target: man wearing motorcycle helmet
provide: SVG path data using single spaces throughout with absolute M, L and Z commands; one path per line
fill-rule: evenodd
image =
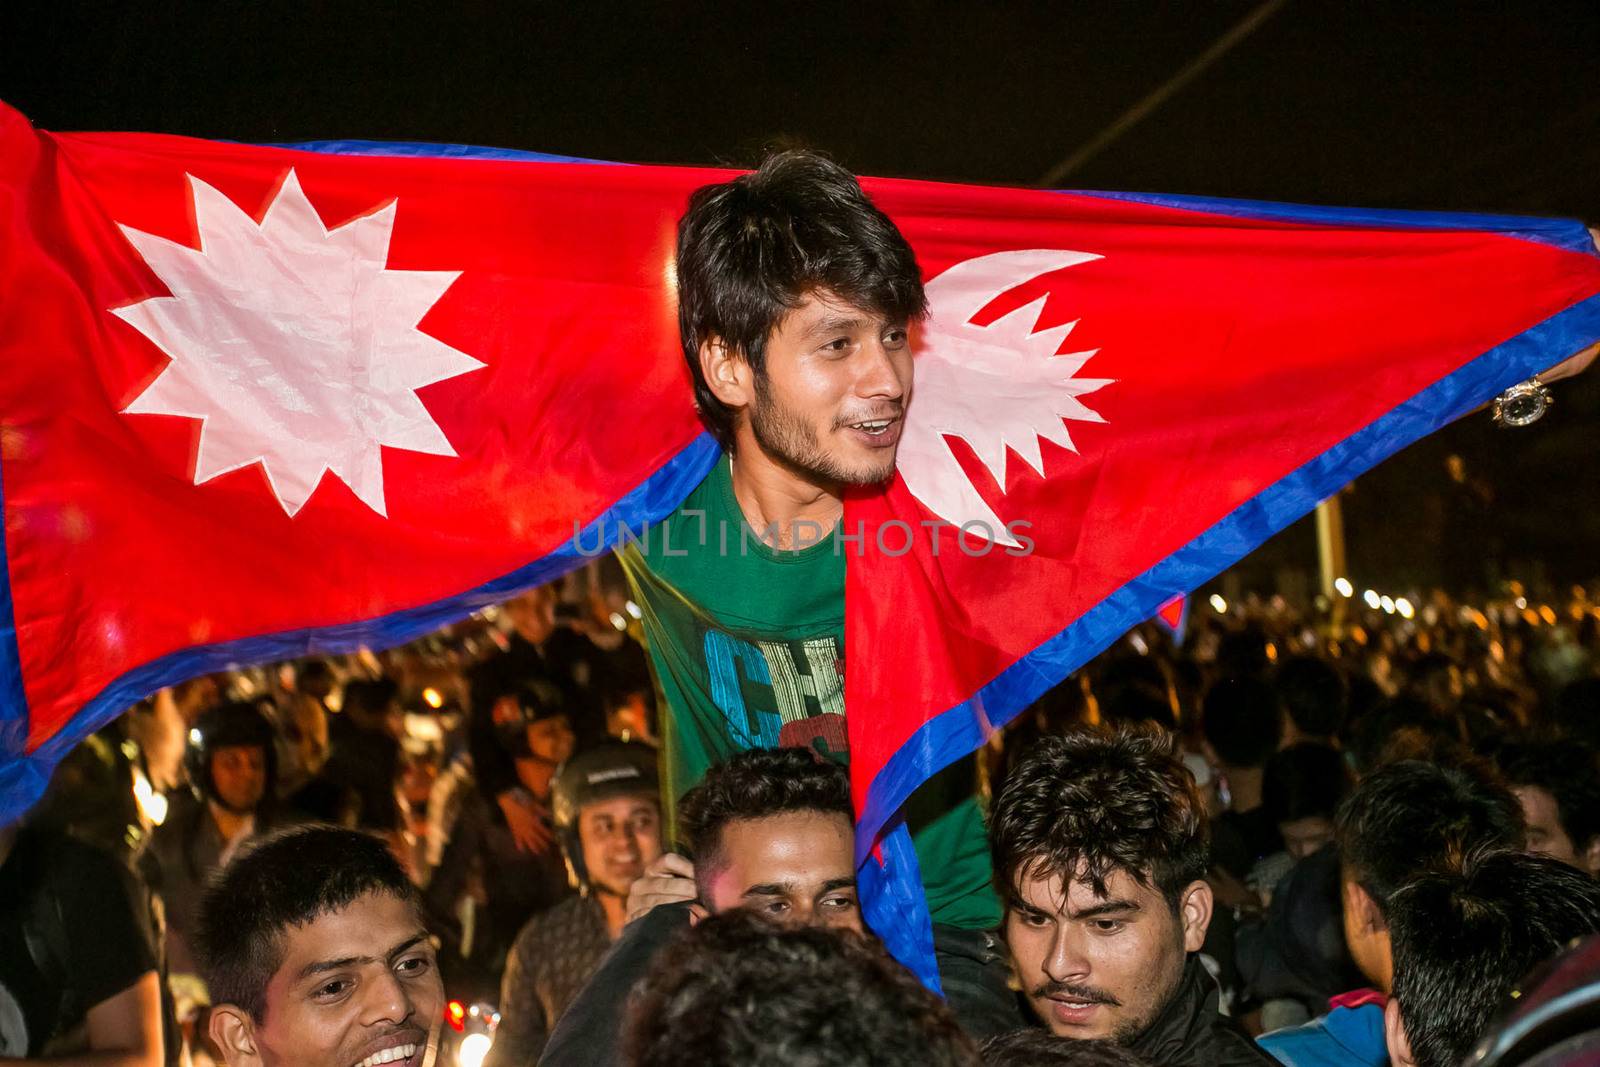
M 190 777 L 199 794 L 181 801 L 152 836 L 150 848 L 159 870 L 159 888 L 168 914 L 170 968 L 173 973 L 193 973 L 196 968 L 190 945 L 203 886 L 213 871 L 224 866 L 247 840 L 271 829 L 275 821 L 276 734 L 269 720 L 255 704 L 230 701 L 211 708 L 200 716 L 190 736 Z
M 571 880 L 581 893 L 533 917 L 521 930 L 508 959 L 502 986 L 500 1028 L 485 1067 L 531 1063 L 541 1054 L 552 1027 L 618 937 L 626 917 L 626 899 L 630 885 L 662 851 L 656 751 L 638 742 L 608 742 L 570 759 L 557 773 L 552 792 L 553 816 Z

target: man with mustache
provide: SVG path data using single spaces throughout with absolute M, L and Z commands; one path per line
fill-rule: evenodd
M 198 945 L 202 972 L 214 1002 L 208 1031 L 229 1067 L 374 1067 L 388 1062 L 406 1067 L 432 1067 L 446 998 L 415 888 L 384 842 L 362 832 L 317 825 L 274 835 L 234 861 L 211 886 L 201 906 Z
M 1008 906 L 1004 931 L 1026 999 L 1045 1026 L 1058 1038 L 1110 1038 L 1162 1067 L 1253 1067 L 1274 1062 L 1218 1011 L 1218 988 L 1196 958 L 1212 916 L 1212 891 L 1204 879 L 1209 860 L 1205 807 L 1170 735 L 1153 727 L 1110 732 L 1084 730 L 1041 740 L 1017 765 L 995 803 L 990 828 L 994 867 Z

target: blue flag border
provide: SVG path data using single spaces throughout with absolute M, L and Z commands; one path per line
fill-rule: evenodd
M 873 779 L 857 829 L 857 861 L 875 869 L 863 872 L 867 918 L 888 947 L 930 987 L 939 988 L 929 915 L 916 878 L 915 857 L 896 812 L 921 782 L 974 750 L 1020 711 L 1178 593 L 1187 593 L 1237 561 L 1373 465 L 1600 336 L 1600 296 L 1582 302 L 1492 349 L 1257 495 L 1172 556 L 1129 583 L 962 702 L 916 730 Z M 184 649 L 129 671 L 109 685 L 35 752 L 25 755 L 26 715 L 8 565 L 0 573 L 0 827 L 17 818 L 41 796 L 54 764 L 83 739 L 153 692 L 184 679 L 241 664 L 402 644 L 569 570 L 582 558 L 582 534 L 547 555 L 476 589 L 431 604 L 351 624 L 291 631 Z M 1567 219 L 1332 207 L 1158 194 L 1063 190 L 1080 195 L 1145 203 L 1225 216 L 1301 224 L 1487 231 L 1594 255 L 1593 242 L 1584 224 Z M 712 468 L 721 449 L 704 433 L 585 529 L 585 533 L 656 521 L 673 511 Z M 530 151 L 454 144 L 336 140 L 267 146 L 322 153 L 597 164 L 608 161 Z M 881 868 L 869 856 L 875 842 L 883 842 Z M 0 538 L 0 564 L 6 564 L 6 546 Z
M 1155 612 L 1174 595 L 1191 591 L 1238 561 L 1385 458 L 1600 339 L 1600 295 L 1579 302 L 1488 351 L 1257 494 L 1185 546 L 1124 586 L 1012 665 L 968 699 L 928 720 L 905 741 L 872 781 L 857 825 L 857 861 L 871 867 L 873 842 L 896 832 L 896 813 L 920 784 L 981 747 L 992 733 Z M 931 918 L 908 907 L 903 890 L 884 890 L 883 897 L 894 905 L 881 909 L 864 900 L 869 921 L 893 952 L 926 982 L 937 976 L 930 958 L 920 966 L 907 956 L 931 939 Z M 895 871 L 874 873 L 874 883 L 897 877 Z

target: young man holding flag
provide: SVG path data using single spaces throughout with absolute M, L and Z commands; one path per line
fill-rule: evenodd
M 0 315 L 0 399 L 7 575 L 0 615 L 0 818 L 25 810 L 71 745 L 159 687 L 231 665 L 397 644 L 554 577 L 614 543 L 619 524 L 656 524 L 632 560 L 668 699 L 673 792 L 718 753 L 774 742 L 850 748 L 864 910 L 877 933 L 932 984 L 936 919 L 951 993 L 952 931 L 962 931 L 979 975 L 995 970 L 983 929 L 996 919 L 963 760 L 1018 712 L 1176 595 L 1218 573 L 1377 462 L 1600 337 L 1600 258 L 1582 225 L 1563 220 L 1351 210 L 1164 196 L 965 187 L 869 178 L 876 211 L 847 174 L 796 156 L 742 179 L 678 168 L 602 166 L 488 150 L 341 143 L 307 151 L 131 134 L 48 134 L 0 105 L 0 239 L 24 314 Z M 723 442 L 703 433 L 670 352 L 677 294 L 690 329 L 680 338 Z M 676 265 L 670 235 L 686 195 L 709 182 L 687 219 Z M 1544 403 L 1531 384 L 1505 411 L 1523 422 Z M 927 300 L 914 363 L 901 341 Z
M 677 258 L 680 333 L 700 413 L 726 454 L 676 512 L 621 553 L 643 612 L 651 656 L 667 706 L 665 735 L 669 803 L 693 786 L 708 767 L 747 747 L 804 745 L 840 763 L 849 759 L 844 702 L 844 600 L 846 559 L 864 545 L 842 528 L 845 493 L 890 480 L 914 376 L 910 333 L 928 309 L 918 265 L 909 243 L 846 170 L 812 153 L 788 152 L 770 157 L 755 173 L 696 191 L 679 226 Z M 979 1038 L 1017 1024 L 994 929 L 1001 918 L 987 862 L 972 760 L 935 778 L 912 800 L 907 813 L 931 910 L 941 977 L 962 1022 Z M 670 856 L 652 871 L 664 899 L 694 895 Z
M 697 781 L 706 767 L 745 747 L 803 744 L 842 762 L 849 758 L 844 702 L 844 594 L 848 562 L 869 552 L 904 554 L 884 530 L 898 524 L 935 543 L 917 546 L 917 555 L 945 555 L 968 551 L 970 527 L 1014 557 L 1029 550 L 1010 525 L 933 522 L 846 524 L 844 499 L 876 500 L 893 477 L 914 389 L 912 332 L 929 314 L 929 295 L 911 245 L 846 170 L 811 153 L 787 152 L 772 156 L 751 174 L 697 190 L 679 225 L 676 264 L 680 334 L 699 412 L 725 453 L 705 480 L 666 521 L 648 529 L 621 554 L 643 613 L 651 657 L 667 706 L 665 731 L 669 804 Z M 940 978 L 964 1023 L 979 1037 L 1009 1024 L 1015 1016 L 994 929 L 1002 914 L 992 890 L 971 762 L 962 759 L 921 786 L 904 808 L 931 917 Z M 685 899 L 692 894 L 679 858 L 668 854 L 648 874 L 646 900 Z M 928 469 L 923 441 L 911 442 L 915 468 L 900 471 L 918 500 L 944 502 L 949 495 L 915 472 Z M 995 278 L 949 278 L 973 268 L 971 262 L 945 274 L 940 295 L 956 302 Z M 1550 380 L 1577 372 L 1593 350 L 1544 376 Z M 1049 272 L 1080 260 L 1040 257 L 1032 269 Z M 1070 406 L 1053 417 L 1100 421 L 1090 410 Z M 873 669 L 892 676 L 896 665 L 887 658 Z M 1078 379 L 1079 393 L 1109 383 Z

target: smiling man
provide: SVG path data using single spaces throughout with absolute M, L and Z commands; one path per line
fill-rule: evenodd
M 1205 807 L 1168 734 L 1153 728 L 1106 733 L 1083 731 L 1043 739 L 1017 764 L 995 804 L 990 830 L 995 869 L 1008 904 L 1004 931 L 1026 999 L 1045 1026 L 1060 1038 L 1109 1038 L 1166 1067 L 1244 1067 L 1273 1062 L 1218 1012 L 1218 989 L 1196 959 L 1212 915 L 1212 893 L 1203 876 L 1209 863 Z
M 804 746 L 841 765 L 849 760 L 844 691 L 846 557 L 868 542 L 841 528 L 846 491 L 890 480 L 913 384 L 912 330 L 927 312 L 921 273 L 909 243 L 848 171 L 811 152 L 771 155 L 755 172 L 695 191 L 679 226 L 676 260 L 681 343 L 698 410 L 724 454 L 678 510 L 620 553 L 642 614 L 651 660 L 664 699 L 665 797 L 671 806 L 714 765 L 746 748 Z M 978 1038 L 1019 1024 L 995 928 L 999 921 L 976 796 L 975 762 L 966 759 L 934 779 L 909 801 L 905 813 L 920 862 L 944 990 L 963 1025 Z M 680 857 L 670 856 L 653 873 L 670 899 Z
M 278 833 L 235 861 L 210 888 L 201 906 L 199 946 L 203 973 L 214 1001 L 209 1034 L 231 1067 L 271 1067 L 283 1063 L 306 1067 L 370 1067 L 393 1062 L 408 1067 L 432 1067 L 444 1004 L 442 984 L 414 888 L 384 842 L 359 832 L 328 827 L 311 827 Z

